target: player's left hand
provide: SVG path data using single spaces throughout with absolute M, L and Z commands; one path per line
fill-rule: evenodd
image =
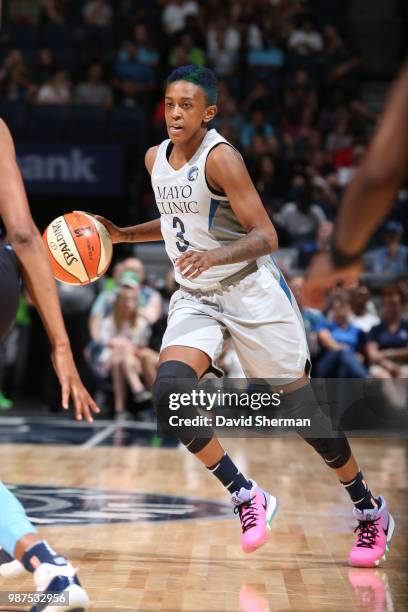
M 68 410 L 70 397 L 73 400 L 76 420 L 81 420 L 84 418 L 89 422 L 93 422 L 92 413 L 99 413 L 100 409 L 85 388 L 80 378 L 74 362 L 70 347 L 61 346 L 53 349 L 51 359 L 61 387 L 63 408 Z
M 340 269 L 336 269 L 332 262 L 330 253 L 326 252 L 315 255 L 312 260 L 306 273 L 305 282 L 303 289 L 303 301 L 306 306 L 321 309 L 325 307 L 327 296 L 339 281 L 343 282 L 346 288 L 358 279 L 362 267 L 359 262 L 355 263 L 348 267 Z
M 179 257 L 176 262 L 176 266 L 184 278 L 187 278 L 191 280 L 196 278 L 206 270 L 216 264 L 215 258 L 211 250 L 202 252 L 188 251 Z

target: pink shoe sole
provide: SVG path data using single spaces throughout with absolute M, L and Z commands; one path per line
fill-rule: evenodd
M 278 500 L 276 497 L 269 495 L 269 501 L 266 513 L 266 523 L 265 530 L 261 538 L 254 543 L 242 545 L 243 552 L 248 553 L 254 552 L 265 544 L 266 544 L 269 538 L 269 534 L 271 527 L 271 523 L 278 510 L 279 506 Z

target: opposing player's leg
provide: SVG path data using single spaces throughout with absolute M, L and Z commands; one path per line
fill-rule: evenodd
M 41 609 L 45 612 L 53 612 L 53 610 L 85 610 L 88 604 L 88 597 L 80 585 L 75 575 L 76 571 L 66 559 L 56 554 L 38 534 L 33 526 L 29 521 L 21 504 L 11 492 L 0 482 L 0 575 L 16 575 L 26 570 L 33 574 L 37 590 L 45 592 L 51 590 L 69 594 L 70 604 L 56 608 L 48 606 Z M 10 248 L 0 241 L 0 342 L 2 342 L 10 330 L 14 322 L 18 304 L 20 285 L 18 265 L 14 254 Z M 37 612 L 36 606 L 31 612 Z
M 240 517 L 242 528 L 241 546 L 244 552 L 252 552 L 264 544 L 268 538 L 268 529 L 278 506 L 277 499 L 259 487 L 256 482 L 247 478 L 241 472 L 223 448 L 210 427 L 187 427 L 183 428 L 175 427 L 173 433 L 203 464 L 221 483 L 229 491 L 234 510 Z M 168 409 L 171 395 L 178 389 L 182 392 L 186 390 L 183 384 L 187 379 L 194 385 L 211 366 L 211 360 L 207 353 L 195 348 L 178 345 L 172 345 L 162 350 L 157 377 L 153 390 L 153 399 L 159 421 L 168 420 Z M 183 418 L 184 414 L 189 418 L 193 417 L 191 406 L 184 410 L 179 410 L 179 417 Z
M 32 574 L 37 590 L 44 593 L 52 592 L 64 594 L 67 599 L 67 603 L 56 607 L 51 605 L 39 608 L 34 606 L 30 612 L 36 612 L 40 609 L 44 612 L 65 611 L 74 610 L 79 611 L 87 609 L 89 601 L 86 592 L 81 586 L 76 576 L 76 569 L 62 556 L 58 554 L 43 540 L 29 521 L 21 504 L 17 498 L 0 482 L 0 506 L 2 510 L 0 514 L 0 545 L 2 549 L 1 557 L 9 571 L 3 571 L 2 575 L 15 575 L 22 572 L 23 568 Z M 11 555 L 15 558 L 14 564 Z

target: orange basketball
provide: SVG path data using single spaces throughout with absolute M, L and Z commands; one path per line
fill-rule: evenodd
M 96 280 L 104 274 L 110 265 L 112 257 L 112 243 L 109 233 L 104 226 L 92 216 L 81 212 L 72 212 L 56 218 L 45 230 L 43 238 L 52 267 L 55 278 L 64 283 L 74 285 L 84 285 Z

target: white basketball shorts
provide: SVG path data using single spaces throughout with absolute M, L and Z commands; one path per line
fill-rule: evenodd
M 252 273 L 231 285 L 204 292 L 191 292 L 181 288 L 173 294 L 170 302 L 167 328 L 162 341 L 162 350 L 170 346 L 184 346 L 198 349 L 206 353 L 212 361 L 213 367 L 218 371 L 217 360 L 222 351 L 224 339 L 230 335 L 245 374 L 249 378 L 271 379 L 280 378 L 295 380 L 302 376 L 309 363 L 309 354 L 302 317 L 295 299 L 279 269 L 271 258 Z

